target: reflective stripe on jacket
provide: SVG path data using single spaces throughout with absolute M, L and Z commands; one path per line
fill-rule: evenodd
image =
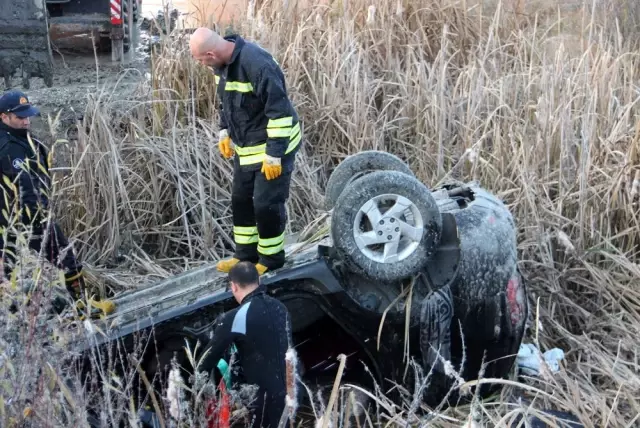
M 287 155 L 293 155 L 299 149 L 302 136 L 298 115 L 288 97 L 284 75 L 276 60 L 266 51 L 256 44 L 245 41 L 241 36 L 233 35 L 224 38 L 236 43 L 230 63 L 223 68 L 215 71 L 215 80 L 217 87 L 217 96 L 220 101 L 220 129 L 227 129 L 235 147 L 235 151 L 240 165 L 252 165 L 261 163 L 266 155 L 281 158 Z

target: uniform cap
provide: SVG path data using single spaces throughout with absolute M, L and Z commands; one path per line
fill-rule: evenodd
M 20 91 L 16 90 L 8 90 L 0 98 L 0 113 L 13 113 L 20 118 L 25 118 L 39 115 L 40 113 L 39 109 L 32 105 L 29 101 L 27 95 Z

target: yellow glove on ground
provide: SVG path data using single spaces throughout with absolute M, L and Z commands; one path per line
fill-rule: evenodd
M 227 159 L 233 156 L 234 150 L 233 144 L 230 138 L 226 129 L 222 129 L 219 134 L 219 144 L 218 142 L 219 149 L 222 155 Z
M 280 176 L 282 172 L 281 159 L 273 157 L 266 155 L 265 159 L 264 159 L 261 171 L 265 176 L 267 180 L 271 180 L 276 178 Z

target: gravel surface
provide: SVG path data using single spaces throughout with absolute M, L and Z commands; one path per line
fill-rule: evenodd
M 35 136 L 47 142 L 53 140 L 48 123 L 48 115 L 53 120 L 59 113 L 58 137 L 64 137 L 65 130 L 74 123 L 76 118 L 81 117 L 87 105 L 88 95 L 102 93 L 119 99 L 134 96 L 136 87 L 145 79 L 145 74 L 149 72 L 148 35 L 136 27 L 134 33 L 132 50 L 126 54 L 126 61 L 122 63 L 113 62 L 110 53 L 94 53 L 90 38 L 75 37 L 73 41 L 59 41 L 53 47 L 54 71 L 53 87 L 47 87 L 41 78 L 32 78 L 29 90 L 23 89 L 20 78 L 14 77 L 11 88 L 27 92 L 31 102 L 41 109 L 42 116 L 33 120 L 32 129 Z M 4 81 L 0 81 L 0 92 L 6 91 Z

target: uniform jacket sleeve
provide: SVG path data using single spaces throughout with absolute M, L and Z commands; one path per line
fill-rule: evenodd
M 219 121 L 219 130 L 228 129 L 228 127 L 226 119 L 223 113 L 223 105 L 221 101 L 219 103 L 219 112 L 220 116 Z
M 252 75 L 252 84 L 257 95 L 262 101 L 264 105 L 264 113 L 269 119 L 267 129 L 266 154 L 273 157 L 280 158 L 284 156 L 288 146 L 293 124 L 293 108 L 287 94 L 284 75 L 278 65 L 274 62 L 266 62 L 257 70 Z
M 222 358 L 225 352 L 233 342 L 239 335 L 238 333 L 233 333 L 231 329 L 236 310 L 235 310 L 224 313 L 218 320 L 216 324 L 217 326 L 214 331 L 213 336 L 203 350 L 206 354 L 201 364 L 199 371 L 203 371 L 210 373 L 213 368 L 217 366 L 218 361 Z
M 229 128 L 224 114 L 223 103 L 223 91 L 220 90 L 221 86 L 221 78 L 219 74 L 215 74 L 216 88 L 216 95 L 218 107 L 219 115 L 219 120 L 218 124 L 220 130 Z
M 19 220 L 25 224 L 29 224 L 35 221 L 39 215 L 38 204 L 38 192 L 39 186 L 33 182 L 33 178 L 24 167 L 26 154 L 17 144 L 6 144 L 0 152 L 0 171 L 16 188 L 22 211 L 22 218 Z M 7 200 L 10 204 L 14 201 L 16 196 L 7 186 L 3 179 L 2 187 L 5 192 L 10 192 L 6 195 Z M 7 214 L 13 215 L 9 209 Z

